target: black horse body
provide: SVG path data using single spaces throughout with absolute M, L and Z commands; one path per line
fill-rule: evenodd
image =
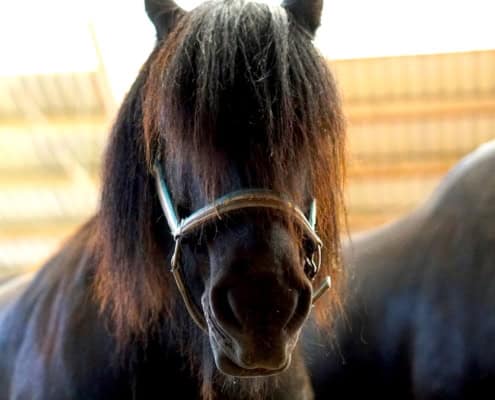
M 345 247 L 345 259 L 350 272 L 345 305 L 345 316 L 336 326 L 335 336 L 327 352 L 320 347 L 312 347 L 312 353 L 322 355 L 314 360 L 316 398 L 360 398 L 365 397 L 395 399 L 475 399 L 495 397 L 495 258 L 495 142 L 490 142 L 466 157 L 452 170 L 427 202 L 413 213 L 390 225 L 357 235 Z

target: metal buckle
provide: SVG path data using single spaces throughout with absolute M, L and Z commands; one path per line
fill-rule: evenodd
M 316 276 L 317 275 L 321 265 L 321 246 L 319 243 L 316 250 L 309 256 L 305 257 L 305 261 L 304 270 L 308 278 L 312 281 L 313 281 Z

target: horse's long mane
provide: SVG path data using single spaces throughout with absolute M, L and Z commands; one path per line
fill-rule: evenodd
M 304 180 L 318 201 L 319 217 L 317 229 L 324 242 L 324 257 L 319 278 L 327 274 L 332 276 L 334 288 L 338 288 L 340 252 L 339 230 L 342 213 L 342 188 L 344 161 L 344 125 L 335 84 L 324 60 L 311 45 L 309 33 L 297 24 L 283 8 L 239 0 L 208 2 L 182 17 L 163 43 L 159 43 L 144 66 L 121 108 L 113 129 L 104 164 L 103 191 L 99 216 L 101 259 L 96 274 L 96 295 L 103 309 L 111 313 L 119 337 L 124 340 L 136 335 L 148 333 L 160 318 L 171 314 L 174 308 L 174 296 L 168 269 L 170 242 L 158 221 L 163 221 L 154 188 L 151 166 L 156 157 L 162 157 L 167 167 L 167 175 L 171 188 L 180 187 L 182 179 L 194 179 L 202 196 L 210 200 L 220 195 L 219 188 L 229 187 L 229 160 L 240 160 L 249 170 L 243 171 L 250 184 L 290 193 L 296 183 L 293 172 L 301 165 L 309 165 L 310 176 Z M 331 314 L 333 302 L 328 295 L 328 301 L 319 303 L 320 316 Z M 186 158 L 193 167 L 193 171 L 183 171 L 180 167 Z M 304 199 L 293 199 L 301 204 Z

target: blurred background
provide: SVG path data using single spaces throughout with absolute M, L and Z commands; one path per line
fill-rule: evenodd
M 347 198 L 351 233 L 394 220 L 423 202 L 451 166 L 481 143 L 495 138 L 495 4 L 488 0 L 373 0 L 326 0 L 321 28 L 315 42 L 335 73 L 341 90 L 349 129 L 349 160 Z M 154 31 L 145 14 L 143 0 L 116 1 L 26 0 L 0 2 L 0 46 L 2 57 L 0 64 L 0 276 L 36 267 L 54 251 L 63 239 L 96 210 L 98 200 L 100 163 L 108 132 L 119 104 L 154 44 Z M 179 4 L 189 10 L 201 1 L 178 0 Z

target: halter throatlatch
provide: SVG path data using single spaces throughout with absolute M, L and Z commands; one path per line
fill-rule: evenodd
M 286 213 L 297 221 L 306 236 L 313 244 L 315 249 L 311 254 L 306 254 L 304 270 L 307 275 L 312 281 L 318 272 L 321 264 L 321 256 L 322 242 L 315 230 L 316 222 L 316 201 L 312 201 L 308 220 L 300 209 L 290 201 L 283 199 L 280 195 L 273 191 L 261 189 L 249 189 L 233 192 L 217 199 L 183 219 L 179 220 L 171 199 L 170 193 L 165 182 L 161 166 L 157 161 L 154 165 L 155 178 L 160 202 L 173 237 L 175 241 L 174 251 L 171 260 L 171 270 L 186 307 L 192 319 L 203 331 L 208 332 L 205 317 L 193 300 L 191 295 L 184 281 L 181 270 L 181 242 L 182 238 L 195 231 L 207 223 L 219 219 L 224 214 L 241 209 L 254 208 L 264 208 L 276 210 Z M 322 296 L 331 286 L 330 276 L 326 276 L 321 286 L 313 293 L 312 303 Z

